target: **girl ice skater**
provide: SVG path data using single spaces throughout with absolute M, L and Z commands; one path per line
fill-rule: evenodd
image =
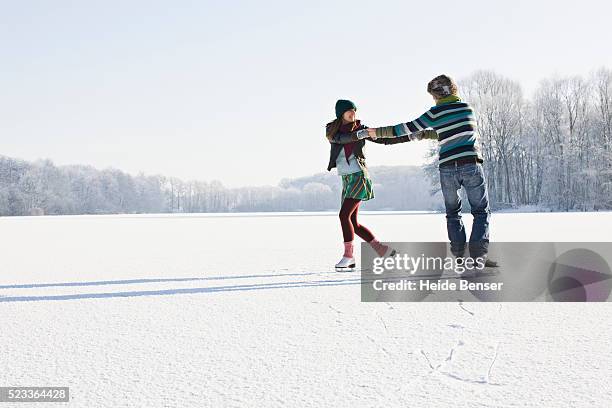
M 344 252 L 342 258 L 335 266 L 336 270 L 349 270 L 355 267 L 355 260 L 353 254 L 353 242 L 355 234 L 370 244 L 379 256 L 390 256 L 393 251 L 387 246 L 378 241 L 370 230 L 358 222 L 358 211 L 360 203 L 375 198 L 363 151 L 365 140 L 383 144 L 393 144 L 406 142 L 412 140 L 418 140 L 424 137 L 438 137 L 434 135 L 428 135 L 433 131 L 423 131 L 400 137 L 378 138 L 368 135 L 367 126 L 362 125 L 356 118 L 356 107 L 354 103 L 348 100 L 337 100 L 335 107 L 336 119 L 326 125 L 326 136 L 331 145 L 330 156 L 328 171 L 335 167 L 342 180 L 342 203 L 339 215 L 344 241 Z

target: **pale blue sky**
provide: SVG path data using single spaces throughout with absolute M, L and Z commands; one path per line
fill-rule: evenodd
M 441 72 L 460 78 L 478 69 L 491 69 L 521 82 L 528 93 L 543 77 L 584 74 L 602 66 L 612 67 L 609 26 L 610 3 L 588 0 L 577 2 L 539 1 L 447 1 L 425 2 L 391 1 L 322 1 L 306 2 L 273 1 L 231 2 L 181 1 L 0 1 L 0 154 L 28 159 L 49 158 L 58 164 L 83 163 L 102 168 L 110 166 L 130 172 L 160 173 L 189 179 L 218 180 L 229 186 L 277 183 L 280 179 L 324 171 L 328 160 L 328 147 L 322 125 L 333 117 L 334 100 L 347 97 L 358 103 L 358 115 L 368 126 L 386 125 L 412 119 L 432 104 L 425 90 L 427 81 Z M 424 143 L 389 146 L 369 145 L 368 164 L 420 164 Z

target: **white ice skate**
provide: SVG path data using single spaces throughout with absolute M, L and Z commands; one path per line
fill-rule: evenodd
M 350 271 L 354 270 L 356 266 L 354 257 L 347 257 L 343 256 L 342 258 L 335 266 L 336 271 Z

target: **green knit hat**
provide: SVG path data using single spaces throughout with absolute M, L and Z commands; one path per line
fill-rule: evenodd
M 357 109 L 356 105 L 351 101 L 349 100 L 339 100 L 336 102 L 335 109 L 337 119 L 341 118 L 344 113 L 349 110 L 353 109 Z

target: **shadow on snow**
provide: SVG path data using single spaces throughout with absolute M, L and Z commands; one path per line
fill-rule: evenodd
M 0 302 L 44 301 L 113 298 L 137 297 L 142 296 L 156 296 L 224 292 L 307 287 L 352 285 L 361 283 L 359 277 L 347 279 L 331 279 L 311 281 L 300 281 L 221 286 L 151 290 L 114 292 L 82 293 L 58 295 L 14 296 L 0 297 Z M 316 272 L 303 273 L 265 274 L 192 278 L 173 278 L 117 280 L 82 282 L 68 282 L 28 284 L 2 285 L 0 289 L 24 289 L 54 287 L 71 287 L 136 284 L 176 282 L 192 282 L 218 280 L 223 280 L 278 277 L 320 275 Z

